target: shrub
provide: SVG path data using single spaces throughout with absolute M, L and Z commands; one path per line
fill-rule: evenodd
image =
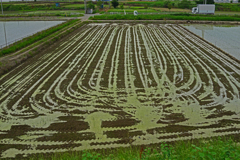
M 168 0 L 166 1 L 164 1 L 164 6 L 162 7 L 167 8 L 168 8 L 168 6 L 170 3 L 170 1 Z
M 87 8 L 89 9 L 93 9 L 94 11 L 95 7 L 95 6 L 92 2 L 91 0 L 89 3 L 88 1 Z
M 119 6 L 121 7 L 120 8 L 123 10 L 124 8 L 123 4 Z
M 116 8 L 119 4 L 120 3 L 116 0 L 112 0 L 112 2 L 111 2 L 113 7 Z
M 190 8 L 190 2 L 187 0 L 183 0 L 178 4 L 179 8 L 184 8 L 182 9 L 188 8 L 186 9 Z
M 148 9 L 148 5 L 146 4 L 144 4 L 144 9 Z
M 169 3 L 168 6 L 169 12 L 172 7 L 171 3 Z
M 104 3 L 102 1 L 98 1 L 97 3 L 97 7 L 100 9 L 102 4 Z

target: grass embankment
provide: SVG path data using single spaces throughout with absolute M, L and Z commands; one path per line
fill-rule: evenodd
M 180 141 L 169 144 L 163 143 L 159 145 L 155 145 L 151 147 L 142 147 L 136 146 L 125 148 L 110 149 L 106 149 L 95 151 L 90 151 L 76 152 L 70 151 L 66 153 L 55 153 L 52 155 L 33 155 L 29 158 L 32 160 L 41 159 L 64 160 L 68 159 L 69 160 L 75 160 L 80 159 L 87 160 L 92 159 L 99 160 L 103 159 L 112 160 L 112 159 L 117 160 L 155 160 L 159 159 L 184 160 L 190 159 L 199 160 L 213 160 L 211 159 L 218 160 L 236 160 L 240 159 L 240 148 L 239 143 L 230 138 L 223 138 L 217 137 L 219 138 L 213 138 L 209 140 Z
M 62 24 L 60 24 L 54 27 L 52 27 L 48 29 L 41 32 L 39 32 L 35 34 L 34 35 L 23 39 L 18 42 L 15 43 L 9 46 L 9 48 L 5 47 L 4 49 L 0 51 L 0 57 L 8 54 L 13 53 L 23 48 L 48 36 L 68 26 L 78 21 L 79 20 L 71 20 Z
M 182 14 L 164 14 L 160 15 L 140 15 L 136 16 L 132 15 L 97 15 L 93 17 L 91 17 L 88 19 L 95 20 L 195 20 L 214 21 L 240 21 L 240 16 L 238 15 L 231 16 L 219 15 L 200 15 Z
M 66 13 L 59 11 L 61 12 L 55 13 L 48 12 L 42 13 L 37 12 L 35 13 L 36 12 L 28 13 L 16 13 L 0 15 L 0 17 L 50 17 L 54 16 L 69 17 L 80 17 L 84 15 L 81 13 L 75 14 L 67 12 Z
M 3 3 L 3 10 L 6 11 L 31 11 L 48 10 L 79 10 L 84 9 L 84 5 L 82 4 L 63 3 L 62 2 L 58 8 L 55 4 L 56 3 L 37 3 L 31 2 L 33 3 Z

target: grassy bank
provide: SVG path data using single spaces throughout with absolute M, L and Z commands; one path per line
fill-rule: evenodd
M 65 17 L 80 17 L 84 15 L 82 14 L 74 14 L 68 13 L 70 14 L 64 13 L 20 13 L 16 14 L 10 14 L 0 15 L 0 17 L 53 17 L 57 16 L 60 17 L 58 16 Z
M 48 29 L 41 32 L 39 32 L 30 37 L 24 38 L 24 39 L 9 46 L 9 48 L 5 47 L 4 49 L 0 51 L 0 57 L 8 54 L 13 53 L 23 48 L 48 36 L 68 26 L 78 21 L 79 20 L 71 20 L 69 21 L 64 23 Z
M 60 3 L 60 6 L 58 7 L 56 7 L 55 3 L 37 3 L 31 2 L 33 3 L 3 3 L 3 10 L 6 11 L 31 11 L 48 10 L 79 10 L 84 9 L 84 4 L 80 4 L 64 3 Z
M 102 15 L 91 17 L 89 18 L 92 20 L 196 20 L 213 21 L 240 21 L 240 16 L 238 15 L 232 16 L 218 15 L 212 16 L 214 15 L 200 15 L 182 14 L 164 14 L 162 15 L 140 15 L 136 16 L 132 15 Z
M 184 160 L 189 159 L 200 160 L 204 159 L 209 160 L 215 159 L 213 160 L 235 160 L 240 159 L 240 148 L 239 144 L 231 138 L 223 138 L 217 137 L 219 138 L 214 138 L 207 140 L 181 141 L 169 144 L 163 143 L 158 145 L 154 145 L 149 147 L 144 146 L 140 146 L 136 147 L 136 146 L 125 148 L 110 149 L 106 149 L 95 151 L 91 151 L 75 152 L 71 151 L 63 153 L 55 153 L 51 155 L 50 154 L 46 155 L 41 154 L 33 155 L 29 158 L 32 160 L 41 159 L 64 160 L 69 159 L 67 160 L 88 159 L 106 159 L 111 160 L 109 159 L 121 160 L 125 159 L 138 160 L 152 160 L 161 159 Z

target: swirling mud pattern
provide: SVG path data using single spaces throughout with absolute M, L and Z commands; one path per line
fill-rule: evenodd
M 46 52 L 40 54 L 26 61 L 0 78 L 0 152 L 1 158 L 19 157 L 39 153 L 65 152 L 70 149 L 74 151 L 89 149 L 97 149 L 123 147 L 134 145 L 143 145 L 187 139 L 203 138 L 227 135 L 238 135 L 240 130 L 240 63 L 222 51 L 198 37 L 179 25 L 139 24 L 111 24 L 105 23 L 95 24 L 91 23 L 83 26 L 70 36 L 61 41 Z

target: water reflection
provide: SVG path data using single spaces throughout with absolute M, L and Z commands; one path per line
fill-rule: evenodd
M 202 38 L 204 38 L 204 31 L 207 30 L 213 30 L 213 26 L 211 25 L 199 25 L 195 26 L 195 29 L 201 30 L 202 32 Z
M 240 39 L 239 41 L 240 33 L 240 26 L 238 25 L 213 25 L 193 24 L 184 24 L 183 26 L 192 32 L 196 34 L 205 39 L 211 43 L 222 49 L 233 56 L 240 60 Z
M 63 23 L 63 21 L 10 21 L 8 22 L 0 22 L 0 49 L 2 45 L 3 46 L 5 46 L 7 42 L 8 44 L 8 45 L 15 42 L 17 40 L 21 38 L 35 33 L 46 29 L 61 23 Z

